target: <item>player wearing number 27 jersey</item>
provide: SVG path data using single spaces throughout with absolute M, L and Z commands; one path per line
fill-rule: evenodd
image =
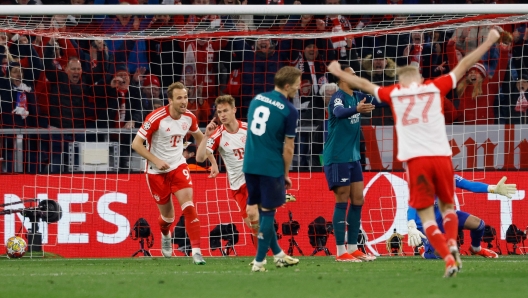
M 391 107 L 393 112 L 398 140 L 398 160 L 407 162 L 407 170 L 410 193 L 409 205 L 417 210 L 429 241 L 446 263 L 445 277 L 455 276 L 461 267 L 461 262 L 456 241 L 458 233 L 458 219 L 454 210 L 454 193 L 453 172 L 450 147 L 448 141 L 442 107 L 444 98 L 449 90 L 456 87 L 457 81 L 465 75 L 467 70 L 482 57 L 499 38 L 500 34 L 497 30 L 491 29 L 487 39 L 476 50 L 466 55 L 454 69 L 449 74 L 423 84 L 421 75 L 417 68 L 409 66 L 398 69 L 398 84 L 387 87 L 380 87 L 364 79 L 353 76 L 342 71 L 338 63 L 333 61 L 328 70 L 341 79 L 345 80 L 355 87 L 374 95 L 380 100 L 388 103 Z M 439 199 L 439 206 L 442 214 L 445 236 L 438 228 L 435 218 L 434 210 L 435 194 Z

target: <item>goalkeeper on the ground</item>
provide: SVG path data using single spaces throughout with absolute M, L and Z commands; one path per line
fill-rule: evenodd
M 479 255 L 488 258 L 498 258 L 498 254 L 491 250 L 481 247 L 480 243 L 484 232 L 485 224 L 483 220 L 475 216 L 457 209 L 456 213 L 459 223 L 459 229 L 464 229 L 470 231 L 471 244 L 470 251 L 472 255 Z M 414 247 L 418 247 L 419 254 L 425 259 L 439 259 L 440 257 L 435 254 L 435 250 L 429 243 L 424 235 L 421 221 L 415 209 L 409 207 L 407 214 L 408 222 L 408 245 Z M 456 187 L 465 190 L 477 193 L 493 193 L 505 196 L 509 198 L 517 191 L 516 184 L 505 184 L 507 177 L 503 177 L 496 185 L 489 185 L 484 183 L 471 181 L 465 179 L 458 175 L 454 176 Z M 439 228 L 443 233 L 443 225 L 441 213 L 436 203 L 434 210 L 435 210 L 436 220 Z

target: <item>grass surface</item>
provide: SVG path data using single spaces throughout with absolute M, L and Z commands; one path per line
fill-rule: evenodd
M 333 257 L 302 257 L 299 266 L 287 268 L 274 268 L 271 263 L 265 267 L 270 271 L 263 273 L 251 273 L 248 264 L 252 259 L 247 257 L 207 258 L 205 266 L 195 266 L 190 258 L 83 259 L 33 259 L 25 258 L 13 260 L 5 259 L 0 260 L 0 283 L 2 287 L 2 297 L 88 297 L 265 297 L 453 297 L 528 297 L 528 256 L 503 256 L 495 260 L 478 257 L 464 257 L 463 272 L 451 279 L 442 279 L 444 264 L 440 261 L 423 260 L 415 257 L 382 257 L 371 263 L 336 263 Z M 272 258 L 268 256 L 268 262 L 272 263 Z

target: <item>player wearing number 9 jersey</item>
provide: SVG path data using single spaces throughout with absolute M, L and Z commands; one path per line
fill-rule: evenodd
M 274 255 L 275 266 L 282 267 L 298 264 L 299 260 L 286 255 L 278 244 L 276 233 L 274 229 L 274 219 L 276 208 L 282 206 L 285 202 L 285 187 L 291 187 L 291 181 L 289 177 L 289 169 L 293 157 L 295 132 L 298 115 L 296 109 L 288 99 L 295 96 L 300 86 L 301 71 L 296 68 L 287 66 L 282 68 L 275 74 L 274 81 L 275 89 L 270 92 L 260 94 L 251 100 L 248 112 L 248 128 L 243 167 L 248 191 L 248 207 L 258 205 L 260 210 L 260 225 L 258 233 L 258 245 L 256 257 L 251 270 L 255 272 L 265 271 L 263 264 L 267 251 L 270 247 Z M 248 208 L 248 214 L 255 211 Z
M 393 112 L 398 140 L 398 160 L 407 162 L 407 173 L 410 192 L 410 198 L 409 205 L 417 210 L 429 241 L 446 264 L 445 277 L 455 276 L 461 267 L 461 262 L 456 241 L 458 233 L 458 219 L 454 210 L 454 193 L 453 172 L 450 147 L 448 141 L 442 107 L 444 98 L 448 91 L 456 87 L 458 79 L 463 77 L 468 69 L 482 57 L 499 38 L 500 34 L 497 30 L 491 29 L 487 38 L 477 49 L 465 56 L 449 74 L 428 82 L 424 83 L 420 73 L 417 68 L 410 66 L 403 67 L 398 70 L 398 84 L 386 87 L 380 87 L 364 79 L 353 76 L 342 71 L 338 63 L 334 61 L 328 68 L 330 72 L 357 88 L 374 95 L 380 100 L 388 103 L 391 107 Z M 435 220 L 434 207 L 435 194 L 439 199 L 439 207 L 442 214 L 445 236 L 439 229 Z
M 133 141 L 132 148 L 139 154 L 147 160 L 147 184 L 160 212 L 158 220 L 162 234 L 161 241 L 162 254 L 166 257 L 171 257 L 173 252 L 170 228 L 175 218 L 175 212 L 171 196 L 173 194 L 178 200 L 185 218 L 185 226 L 191 242 L 194 264 L 205 264 L 200 249 L 200 223 L 192 200 L 193 196 L 192 182 L 186 162 L 182 155 L 183 151 L 183 140 L 189 131 L 198 143 L 204 138 L 198 127 L 196 117 L 187 110 L 188 97 L 186 88 L 180 83 L 173 83 L 168 88 L 169 105 L 158 109 L 149 114 Z M 212 175 L 216 175 L 218 171 L 214 156 L 209 156 L 213 166 Z M 147 141 L 147 148 L 142 144 Z

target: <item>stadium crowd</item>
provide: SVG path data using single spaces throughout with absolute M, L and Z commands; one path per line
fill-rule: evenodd
M 172 82 L 181 82 L 188 88 L 189 100 L 188 109 L 196 115 L 203 128 L 215 115 L 214 101 L 218 95 L 231 94 L 237 101 L 240 119 L 246 119 L 247 108 L 253 96 L 273 89 L 273 77 L 279 68 L 286 65 L 296 66 L 302 71 L 301 90 L 292 100 L 300 115 L 300 131 L 297 138 L 296 165 L 302 169 L 321 170 L 320 158 L 325 138 L 328 100 L 337 89 L 336 79 L 326 72 L 326 67 L 333 59 L 352 67 L 356 74 L 382 86 L 396 82 L 396 67 L 410 64 L 419 67 L 426 80 L 449 72 L 466 53 L 474 49 L 490 29 L 482 26 L 453 29 L 429 29 L 400 33 L 383 31 L 384 25 L 399 26 L 416 22 L 417 16 L 386 16 L 302 15 L 285 17 L 225 15 L 149 16 L 96 16 L 56 15 L 48 17 L 5 17 L 0 20 L 20 28 L 29 23 L 41 23 L 38 30 L 76 33 L 72 39 L 51 38 L 46 35 L 24 35 L 11 32 L 0 32 L 0 129 L 23 128 L 47 128 L 50 134 L 29 134 L 24 136 L 24 168 L 16 172 L 62 171 L 69 142 L 113 141 L 120 143 L 120 168 L 129 170 L 130 145 L 133 134 L 130 129 L 139 128 L 147 114 L 167 103 L 166 89 Z M 500 41 L 472 67 L 445 101 L 444 112 L 447 124 L 475 125 L 486 124 L 523 124 L 527 123 L 528 55 L 523 54 L 528 42 L 526 24 L 502 25 L 503 33 Z M 248 0 L 241 2 L 237 0 L 196 0 L 192 1 L 168 0 L 98 0 L 90 1 L 0 0 L 0 4 L 38 5 L 43 4 L 101 5 L 108 4 L 135 5 L 164 5 L 327 4 L 447 4 L 461 1 L 420 0 Z M 132 31 L 161 30 L 179 27 L 192 37 L 122 38 L 87 40 L 79 34 L 125 35 Z M 344 32 L 355 30 L 360 33 L 363 28 L 378 28 L 377 33 L 347 37 L 335 35 L 321 38 L 299 39 L 289 35 L 279 38 L 259 38 L 260 34 Z M 16 135 L 0 132 L 0 156 L 4 172 L 15 172 L 14 160 Z M 378 106 L 371 114 L 363 116 L 362 125 L 394 125 L 390 107 Z M 467 3 L 521 3 L 526 1 L 504 1 L 468 0 Z M 222 28 L 240 32 L 237 37 L 221 36 Z M 53 133 L 54 129 L 86 129 L 82 131 Z M 110 129 L 123 129 L 121 133 L 113 133 Z M 193 157 L 195 149 L 191 146 L 188 150 Z M 372 97 L 364 95 L 370 102 Z

